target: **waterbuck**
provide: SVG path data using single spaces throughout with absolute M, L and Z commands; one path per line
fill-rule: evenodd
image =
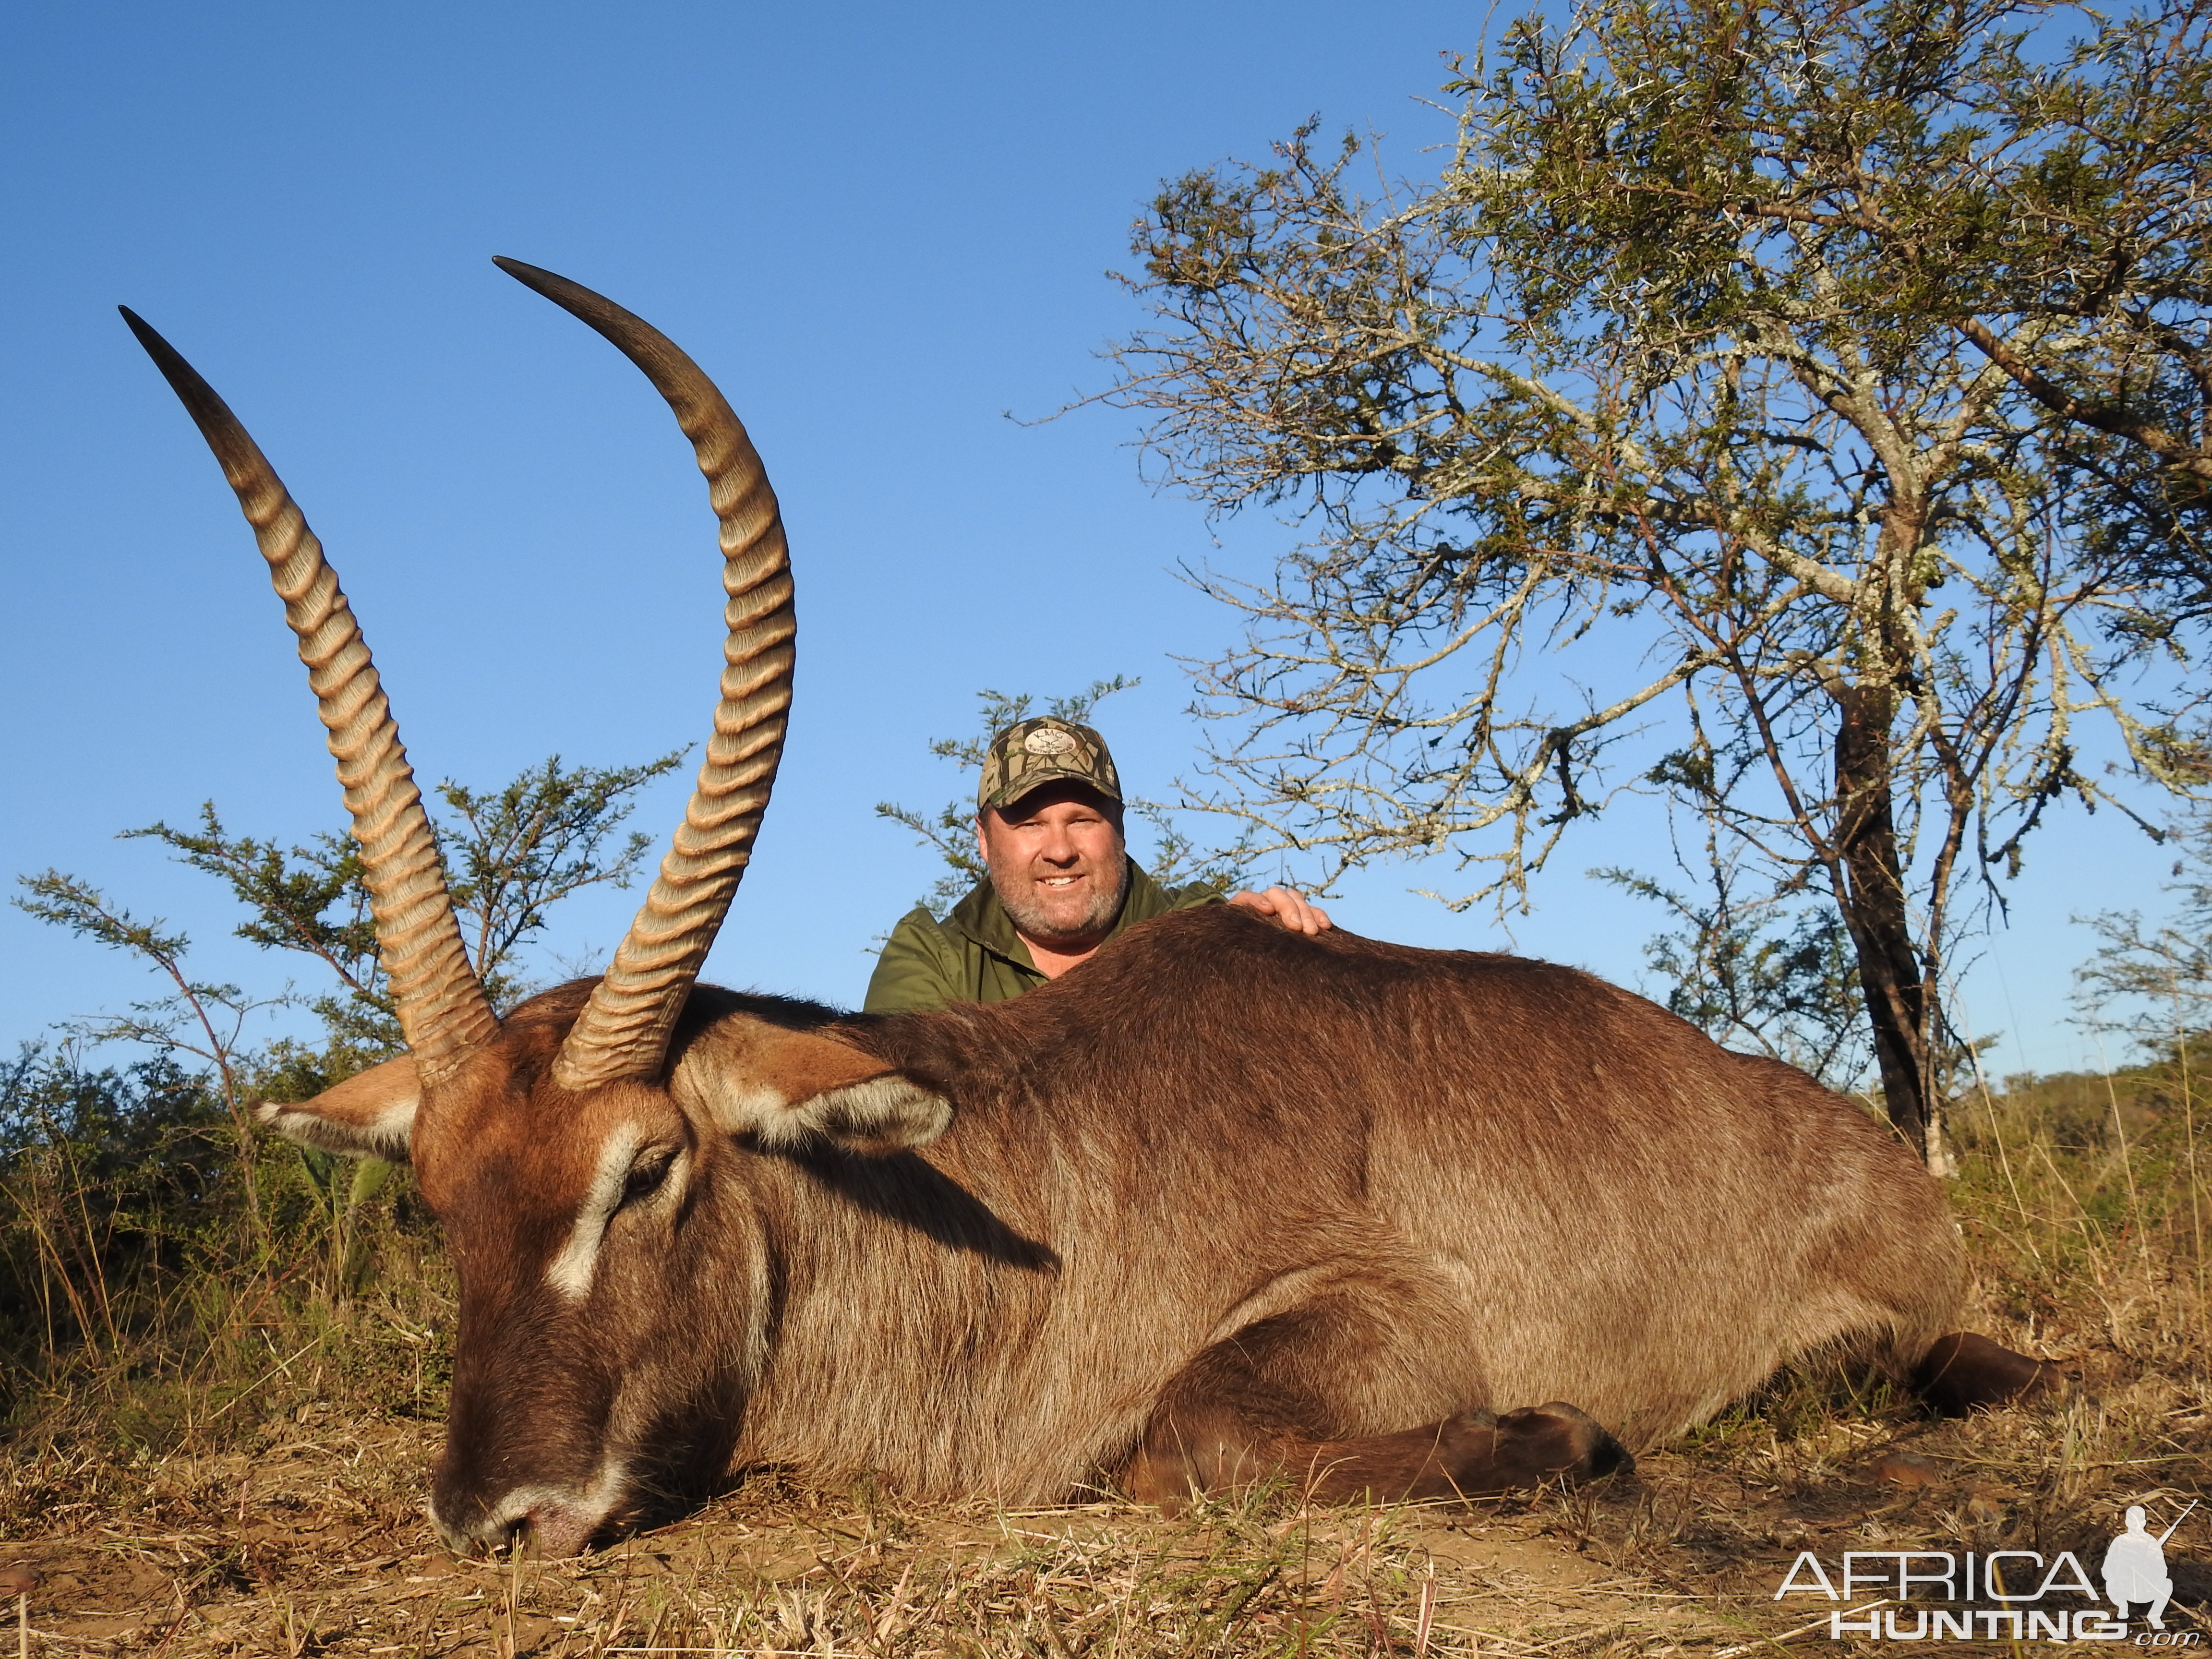
M 874 1019 L 694 983 L 744 869 L 781 756 L 793 664 L 792 586 L 777 503 L 745 430 L 696 365 L 641 319 L 552 273 L 502 259 L 501 268 L 606 336 L 648 376 L 694 443 L 721 527 L 728 634 L 713 738 L 674 846 L 607 972 L 495 1013 L 465 956 L 426 817 L 367 647 L 319 544 L 256 445 L 199 375 L 136 316 L 124 314 L 198 423 L 255 529 L 330 730 L 408 1053 L 264 1120 L 311 1146 L 410 1160 L 456 1262 L 460 1305 L 447 1440 L 433 1479 L 432 1516 L 452 1544 L 574 1553 L 632 1521 L 646 1501 L 757 1462 L 883 1473 L 910 1492 L 1039 1502 L 1105 1486 L 1155 1501 L 1275 1478 L 1328 1498 L 1451 1497 L 1606 1472 L 1808 1355 L 1860 1361 L 1960 1410 L 2046 1387 L 2048 1367 L 1955 1331 L 1962 1253 L 1937 1187 L 1899 1141 L 1856 1107 L 1780 1064 L 1728 1053 L 1654 1005 L 1575 970 L 1498 955 L 1411 951 L 1337 932 L 1310 939 L 1226 906 L 1164 916 L 1018 1002 Z

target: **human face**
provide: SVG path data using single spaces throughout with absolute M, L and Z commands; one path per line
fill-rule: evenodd
M 1127 869 L 1117 808 L 1083 785 L 1069 783 L 1042 787 L 1006 809 L 987 809 L 978 818 L 978 848 L 1000 901 L 1024 939 L 1062 952 L 1086 950 L 1102 941 L 1120 912 Z

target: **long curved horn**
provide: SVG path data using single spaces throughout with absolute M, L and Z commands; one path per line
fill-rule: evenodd
M 499 268 L 599 331 L 638 367 L 668 403 L 694 447 L 720 524 L 727 635 L 714 732 L 684 819 L 640 912 L 554 1063 L 553 1077 L 562 1087 L 582 1090 L 621 1078 L 654 1078 L 663 1066 L 670 1034 L 741 878 L 772 787 L 785 734 L 794 659 L 795 621 L 787 545 L 776 499 L 747 432 L 714 384 L 682 350 L 644 321 L 602 296 L 551 272 L 500 257 Z
M 498 1024 L 466 955 L 427 816 L 369 652 L 320 544 L 265 457 L 224 402 L 167 342 L 126 307 L 118 309 L 185 405 L 215 455 L 252 528 L 309 674 L 361 852 L 381 958 L 407 1044 L 428 1080 L 448 1068 L 466 1048 L 492 1035 Z

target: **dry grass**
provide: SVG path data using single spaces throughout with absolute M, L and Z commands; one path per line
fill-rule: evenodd
M 383 1213 L 374 1289 L 334 1299 L 325 1270 L 183 1276 L 98 1340 L 17 1372 L 11 1455 L 0 1476 L 0 1558 L 38 1567 L 29 1648 L 54 1654 L 607 1656 L 660 1652 L 1142 1659 L 1174 1655 L 1746 1655 L 1792 1638 L 1830 1652 L 1824 1601 L 1771 1596 L 1796 1553 L 1916 1547 L 2100 1551 L 2130 1501 L 2166 1517 L 2212 1487 L 2212 1376 L 2203 1238 L 2212 1194 L 2197 1154 L 2194 1093 L 2171 1066 L 2105 1082 L 2023 1085 L 1963 1113 L 1958 1204 L 1977 1265 L 1979 1322 L 2005 1341 L 2061 1359 L 2081 1383 L 2068 1401 L 1953 1425 L 1928 1420 L 1907 1401 L 1795 1379 L 1599 1487 L 1469 1507 L 1307 1512 L 1271 1496 L 1174 1517 L 1112 1504 L 1041 1511 L 912 1507 L 875 1490 L 810 1491 L 768 1472 L 677 1524 L 580 1562 L 459 1561 L 436 1547 L 419 1512 L 422 1474 L 437 1440 L 449 1309 L 441 1263 Z M 2180 1592 L 2169 1628 L 2212 1623 L 2212 1516 L 2200 1510 L 2168 1547 Z M 76 1287 L 97 1325 L 98 1285 Z

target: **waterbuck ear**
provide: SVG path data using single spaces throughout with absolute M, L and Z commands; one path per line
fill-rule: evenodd
M 368 1068 L 306 1102 L 258 1103 L 253 1111 L 260 1121 L 295 1142 L 337 1155 L 377 1158 L 394 1162 L 407 1162 L 420 1092 L 418 1073 L 412 1056 L 403 1055 Z
M 882 1157 L 935 1139 L 951 1121 L 951 1107 L 941 1096 L 906 1078 L 884 1061 L 836 1040 L 776 1027 L 745 1015 L 731 1015 L 690 1040 L 670 1077 L 669 1091 L 679 1104 L 708 1118 L 726 1133 L 751 1133 L 769 1146 L 794 1146 L 818 1135 L 851 1151 Z

